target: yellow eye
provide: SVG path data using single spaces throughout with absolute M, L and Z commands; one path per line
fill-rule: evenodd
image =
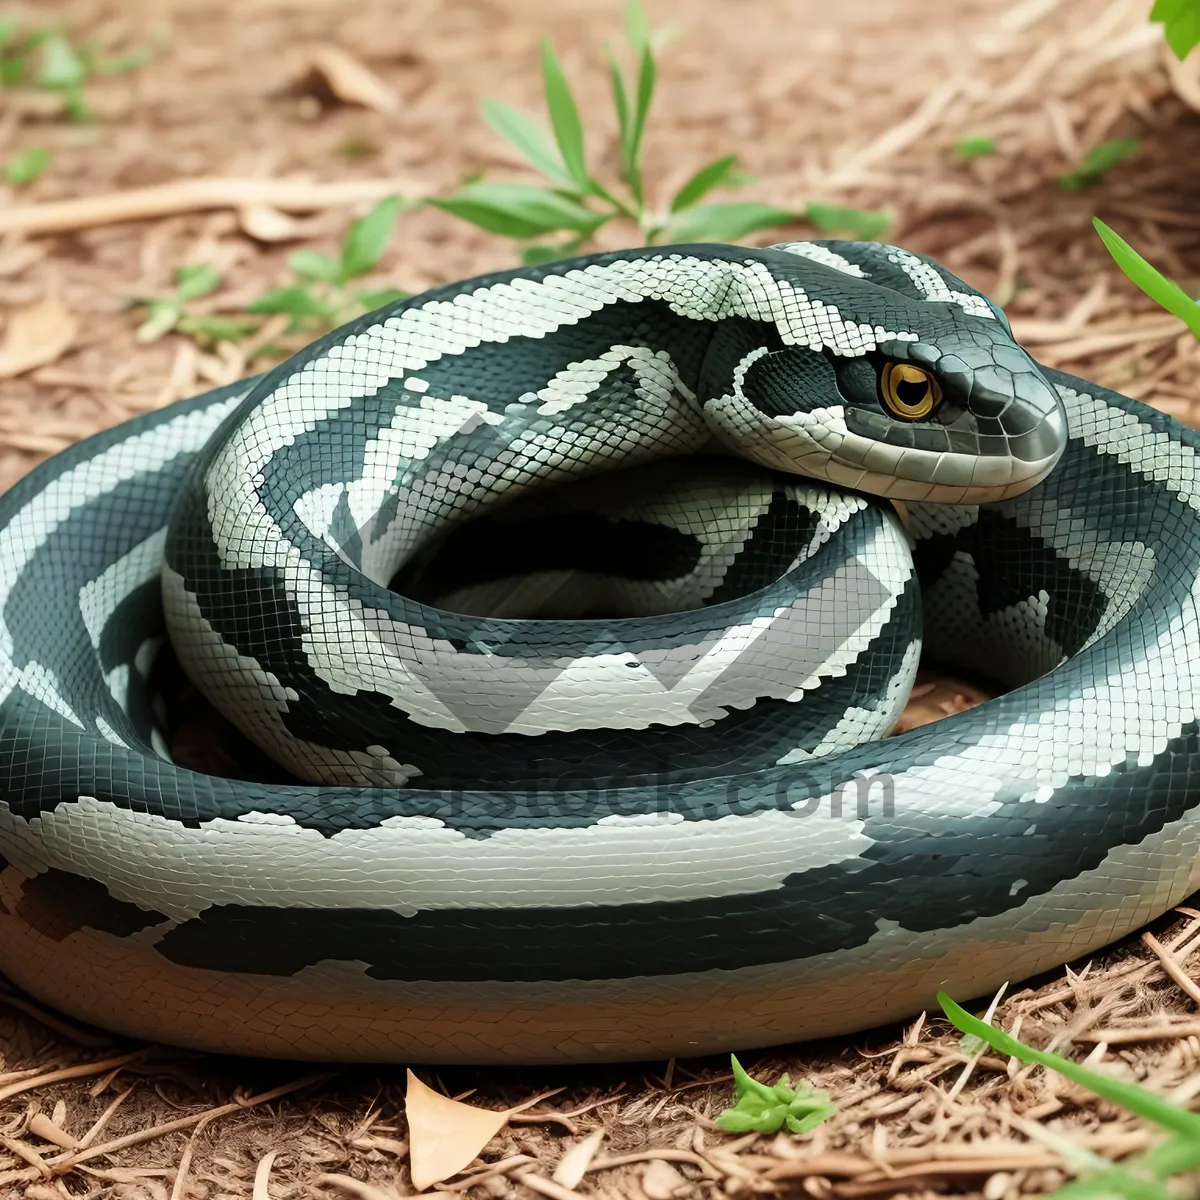
M 888 362 L 883 368 L 880 378 L 881 395 L 886 408 L 894 416 L 904 420 L 914 421 L 922 419 L 932 413 L 942 399 L 941 390 L 935 378 L 919 366 L 902 362 Z

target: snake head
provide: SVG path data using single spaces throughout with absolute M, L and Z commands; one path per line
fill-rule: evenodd
M 721 440 L 762 464 L 815 477 L 835 484 L 899 500 L 968 503 L 998 502 L 1034 487 L 1052 470 L 1066 448 L 1067 426 L 1062 400 L 1039 366 L 1015 340 L 1002 309 L 934 262 L 899 248 L 872 243 L 828 242 L 790 243 L 762 251 L 772 277 L 787 295 L 774 322 L 733 321 L 718 333 L 706 359 L 700 390 L 706 420 Z

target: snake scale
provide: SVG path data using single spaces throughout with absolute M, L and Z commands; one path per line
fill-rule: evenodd
M 1195 887 L 1200 818 L 1198 435 L 1138 402 L 1033 362 L 996 305 L 926 257 L 875 243 L 823 241 L 755 249 L 711 244 L 617 251 L 470 279 L 392 304 L 335 331 L 265 374 L 138 417 L 51 457 L 0 499 L 0 970 L 39 999 L 101 1027 L 201 1049 L 311 1059 L 488 1063 L 623 1060 L 709 1053 L 860 1030 L 916 1013 L 943 987 L 963 1001 L 1100 948 L 1170 908 Z M 171 761 L 171 682 L 182 672 L 274 767 L 234 780 Z M 889 738 L 922 654 L 1008 689 L 979 707 Z

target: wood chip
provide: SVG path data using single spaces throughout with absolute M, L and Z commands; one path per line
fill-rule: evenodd
M 269 243 L 294 240 L 307 236 L 311 229 L 310 223 L 299 221 L 292 216 L 266 204 L 246 205 L 237 210 L 238 223 L 243 232 L 258 241 Z
M 551 1177 L 553 1181 L 567 1188 L 573 1189 L 577 1187 L 585 1175 L 605 1136 L 605 1129 L 599 1129 L 568 1148 L 561 1157 Z
M 388 85 L 358 59 L 342 48 L 331 45 L 312 46 L 308 53 L 309 65 L 321 75 L 336 98 L 346 103 L 388 113 L 396 111 L 399 106 L 399 97 Z
M 641 1186 L 649 1200 L 671 1200 L 685 1190 L 690 1189 L 691 1184 L 679 1171 L 668 1162 L 656 1159 L 647 1164 L 642 1174 Z
M 51 295 L 37 303 L 17 310 L 10 314 L 3 339 L 0 343 L 0 379 L 11 378 L 57 361 L 69 348 L 77 333 L 78 325 L 74 316 L 57 296 Z

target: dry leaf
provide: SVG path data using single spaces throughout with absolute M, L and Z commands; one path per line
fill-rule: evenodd
M 656 1159 L 647 1164 L 642 1177 L 642 1188 L 649 1200 L 671 1200 L 679 1191 L 690 1187 L 689 1181 L 667 1161 Z
M 62 1129 L 54 1120 L 39 1112 L 32 1117 L 29 1123 L 29 1132 L 42 1139 L 69 1150 L 78 1148 L 79 1144 L 77 1139 Z
M 322 76 L 335 96 L 345 103 L 358 105 L 381 112 L 395 111 L 399 104 L 398 96 L 387 84 L 352 55 L 335 45 L 314 46 L 309 53 L 309 62 Z
M 429 1088 L 408 1069 L 407 1075 L 406 1114 L 409 1130 L 410 1171 L 414 1188 L 421 1191 L 456 1174 L 470 1164 L 508 1121 L 509 1112 L 481 1109 L 452 1100 Z
M 342 1174 L 323 1174 L 317 1178 L 317 1183 L 329 1187 L 335 1188 L 344 1195 L 351 1197 L 355 1200 L 398 1200 L 398 1192 L 367 1183 Z
M 7 239 L 0 247 L 0 276 L 7 277 L 19 275 L 29 267 L 41 261 L 49 255 L 49 244 L 45 240 L 39 241 L 23 240 L 19 239 Z
M 300 221 L 276 208 L 263 204 L 242 207 L 238 211 L 237 216 L 242 231 L 255 240 L 263 242 L 275 242 L 293 240 L 303 237 L 309 232 L 311 223 Z
M 575 1189 L 582 1180 L 605 1135 L 605 1129 L 600 1129 L 568 1148 L 561 1157 L 551 1177 L 554 1182 L 570 1189 Z
M 11 378 L 28 371 L 57 361 L 70 346 L 77 332 L 77 320 L 57 296 L 48 296 L 39 303 L 17 310 L 10 314 L 3 339 L 0 343 L 0 378 Z

